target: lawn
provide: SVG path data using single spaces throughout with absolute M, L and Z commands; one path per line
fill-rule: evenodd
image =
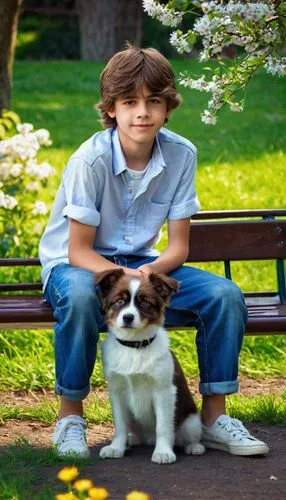
M 183 105 L 172 115 L 168 127 L 188 138 L 198 147 L 197 189 L 203 210 L 258 208 L 285 208 L 286 159 L 285 148 L 286 124 L 285 116 L 286 92 L 286 80 L 274 78 L 261 72 L 253 80 L 248 88 L 246 99 L 246 111 L 239 114 L 223 110 L 215 127 L 202 124 L 199 116 L 209 97 L 201 93 L 180 88 L 183 98 Z M 13 108 L 20 116 L 23 122 L 32 122 L 36 128 L 46 128 L 50 131 L 53 142 L 53 146 L 41 153 L 42 158 L 50 162 L 57 170 L 58 174 L 43 197 L 48 203 L 52 202 L 62 169 L 71 153 L 86 139 L 101 128 L 95 106 L 99 99 L 99 77 L 103 64 L 82 62 L 16 62 L 14 70 Z M 52 332 L 19 331 L 0 333 L 0 383 L 3 390 L 22 389 L 52 389 L 54 378 Z M 246 337 L 241 355 L 240 370 L 243 375 L 259 378 L 272 377 L 286 377 L 286 336 L 264 337 Z M 245 290 L 259 289 L 272 290 L 275 284 L 275 266 L 264 262 L 246 264 L 236 263 L 233 272 L 235 281 Z M 277 405 L 271 398 L 260 403 L 235 398 L 232 408 L 233 414 L 239 417 L 248 409 L 247 420 L 285 423 L 278 407 L 285 408 L 285 391 Z M 171 332 L 172 345 L 188 377 L 198 377 L 194 332 Z M 55 413 L 46 407 L 34 412 L 1 405 L 0 417 L 3 421 L 10 418 L 22 419 L 27 417 L 51 423 Z M 199 63 L 189 61 L 174 61 L 173 65 L 177 75 L 188 67 L 192 73 L 199 72 Z M 99 387 L 104 385 L 100 361 L 94 372 L 92 383 Z M 221 265 L 213 264 L 200 266 L 220 274 L 224 271 Z M 95 414 L 103 416 L 103 420 L 110 420 L 109 408 L 103 407 Z M 160 250 L 166 245 L 166 235 L 163 231 L 163 237 L 159 245 Z M 15 468 L 19 462 L 17 457 L 11 458 Z M 46 459 L 42 456 L 39 463 L 35 460 L 40 468 Z M 90 410 L 91 418 L 100 419 Z M 19 498 L 6 496 L 0 498 Z

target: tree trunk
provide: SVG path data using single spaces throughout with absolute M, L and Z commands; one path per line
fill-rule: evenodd
M 77 0 L 77 4 L 79 15 L 79 22 L 81 38 L 81 55 L 83 60 L 105 60 L 110 58 L 116 52 L 123 49 L 126 41 L 129 41 L 135 45 L 140 46 L 142 34 L 142 4 L 141 0 Z
M 10 109 L 10 104 L 11 94 L 12 76 L 13 58 L 16 38 L 20 6 L 23 0 L 0 0 L 0 45 L 1 49 L 0 56 L 0 117 L 3 109 Z

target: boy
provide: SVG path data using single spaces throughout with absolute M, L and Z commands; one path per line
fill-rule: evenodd
M 56 392 L 60 397 L 60 409 L 53 439 L 58 455 L 62 457 L 72 453 L 82 457 L 89 455 L 86 439 L 82 400 L 88 395 L 90 378 L 94 367 L 98 337 L 104 326 L 95 279 L 97 273 L 122 266 L 126 273 L 135 276 L 152 272 L 167 273 L 181 282 L 180 290 L 173 298 L 166 315 L 166 324 L 195 325 L 198 331 L 196 339 L 200 372 L 200 391 L 203 396 L 202 412 L 203 442 L 208 446 L 243 455 L 253 455 L 269 452 L 266 444 L 252 437 L 239 421 L 226 416 L 225 395 L 238 391 L 238 357 L 242 342 L 247 313 L 242 294 L 235 284 L 224 278 L 183 265 L 188 254 L 190 217 L 200 209 L 195 188 L 196 150 L 192 143 L 162 127 L 172 112 L 181 102 L 176 90 L 174 74 L 167 60 L 155 49 L 142 49 L 130 46 L 111 58 L 101 76 L 101 101 L 98 106 L 106 130 L 91 137 L 73 155 L 65 168 L 49 222 L 40 243 L 40 252 L 45 298 L 53 306 L 55 321 Z M 153 247 L 166 218 L 168 223 L 168 246 L 160 256 Z

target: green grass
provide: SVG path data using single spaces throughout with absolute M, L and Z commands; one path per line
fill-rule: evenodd
M 262 422 L 266 424 L 275 424 L 286 425 L 286 390 L 279 395 L 250 396 L 236 395 L 227 396 L 227 401 L 228 413 L 233 417 L 238 418 L 246 422 Z M 0 404 L 0 422 L 3 423 L 8 420 L 31 420 L 53 425 L 58 409 L 58 402 L 53 400 L 49 401 L 46 400 L 32 405 L 15 404 L 12 406 L 8 404 Z M 108 398 L 99 396 L 101 395 L 94 393 L 89 396 L 86 402 L 85 409 L 85 415 L 89 423 L 94 424 L 101 424 L 112 421 L 111 407 Z M 198 400 L 197 404 L 199 408 L 202 402 Z
M 52 389 L 54 384 L 54 364 L 52 331 L 14 331 L 0 332 L 0 386 L 2 390 L 25 390 Z M 286 377 L 286 336 L 259 336 L 257 337 L 246 337 L 244 343 L 240 359 L 240 374 L 255 378 L 280 377 Z M 172 348 L 178 356 L 187 377 L 198 377 L 198 367 L 195 340 L 195 330 L 187 331 L 170 332 L 171 344 Z M 101 366 L 100 354 L 98 358 L 91 381 L 94 386 L 100 387 L 105 384 Z

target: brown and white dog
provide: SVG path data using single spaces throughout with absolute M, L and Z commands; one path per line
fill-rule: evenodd
M 178 282 L 162 274 L 152 274 L 148 277 L 134 278 L 126 275 L 123 270 L 119 269 L 106 274 L 98 280 L 101 291 L 102 303 L 108 327 L 108 334 L 102 345 L 102 356 L 104 373 L 108 383 L 115 428 L 115 434 L 110 445 L 102 448 L 100 452 L 100 458 L 119 458 L 123 456 L 127 445 L 144 443 L 156 445 L 151 460 L 159 464 L 172 463 L 177 459 L 173 449 L 174 444 L 183 446 L 187 454 L 201 455 L 204 451 L 204 446 L 200 444 L 201 432 L 201 421 L 183 373 L 175 357 L 169 350 L 169 339 L 166 331 L 163 327 L 164 311 L 171 295 L 178 287 Z

